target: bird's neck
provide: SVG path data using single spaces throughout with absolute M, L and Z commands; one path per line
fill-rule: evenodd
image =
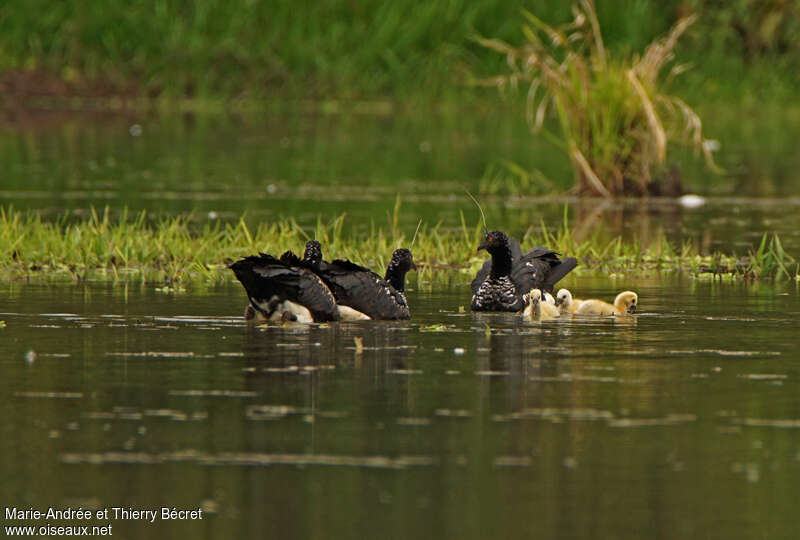
M 506 246 L 499 248 L 491 253 L 492 259 L 492 263 L 490 277 L 496 279 L 504 276 L 508 276 L 511 272 L 512 266 L 512 257 L 510 249 Z
M 405 272 L 403 271 L 397 266 L 392 263 L 390 263 L 387 268 L 385 276 L 385 280 L 390 283 L 391 286 L 398 291 L 403 292 L 404 290 Z
M 318 268 L 321 262 L 322 257 L 320 253 L 312 251 L 307 249 L 304 253 L 303 261 L 309 266 L 313 268 Z

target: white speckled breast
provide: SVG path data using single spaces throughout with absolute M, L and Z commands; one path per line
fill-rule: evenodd
M 506 311 L 513 310 L 519 301 L 515 287 L 508 276 L 502 276 L 496 279 L 490 278 L 486 279 L 480 286 L 477 292 L 472 299 L 472 309 L 476 311 Z

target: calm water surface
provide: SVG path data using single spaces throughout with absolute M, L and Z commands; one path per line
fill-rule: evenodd
M 10 121 L 0 116 L 0 205 L 35 211 L 49 220 L 71 211 L 77 220 L 85 218 L 92 208 L 109 207 L 113 215 L 146 209 L 152 217 L 193 212 L 195 221 L 237 220 L 245 213 L 250 224 L 290 217 L 305 227 L 348 213 L 345 230 L 368 231 L 373 223 L 386 228 L 398 195 L 402 201 L 400 225 L 410 236 L 420 217 L 444 227 L 460 227 L 462 212 L 470 225 L 479 218 L 464 189 L 481 194 L 490 225 L 516 235 L 543 225 L 554 231 L 563 224 L 565 211 L 577 236 L 600 231 L 609 239 L 617 235 L 647 243 L 660 240 L 662 232 L 678 246 L 688 239 L 705 249 L 745 255 L 768 232 L 778 232 L 787 248 L 800 251 L 800 110 L 760 111 L 758 115 L 744 117 L 737 111 L 708 110 L 713 137 L 723 141 L 718 159 L 726 174 L 710 174 L 699 162 L 676 155 L 688 189 L 713 198 L 700 209 L 684 209 L 673 200 L 600 202 L 538 196 L 542 193 L 567 192 L 572 182 L 569 163 L 563 152 L 542 138 L 531 138 L 523 117 L 508 106 L 494 111 L 481 110 L 444 114 L 421 111 L 393 115 L 264 113 L 243 115 L 33 115 Z M 522 183 L 500 165 L 511 161 L 524 169 L 540 171 L 549 183 Z M 525 197 L 509 199 L 505 186 L 514 184 Z
M 0 501 L 21 508 L 202 508 L 206 520 L 146 523 L 109 519 L 88 523 L 113 526 L 115 538 L 580 538 L 796 538 L 800 525 L 800 371 L 797 352 L 800 309 L 797 284 L 710 283 L 667 276 L 650 281 L 564 280 L 576 294 L 610 299 L 623 287 L 639 291 L 643 312 L 635 317 L 524 324 L 514 315 L 471 315 L 467 284 L 442 290 L 412 281 L 412 322 L 252 328 L 241 322 L 245 294 L 236 283 L 192 295 L 157 293 L 155 285 L 0 283 L 0 458 Z M 800 115 L 795 111 L 760 111 L 756 121 L 738 112 L 712 111 L 706 116 L 724 145 L 718 159 L 728 172 L 722 180 L 683 160 L 684 182 L 711 200 L 700 209 L 685 209 L 672 200 L 600 202 L 541 198 L 552 186 L 531 183 L 519 199 L 503 194 L 510 177 L 496 166 L 505 159 L 540 172 L 565 193 L 571 181 L 568 163 L 557 149 L 541 141 L 531 143 L 523 117 L 504 110 L 465 114 L 331 115 L 297 114 L 150 116 L 31 115 L 6 110 L 0 121 L 0 206 L 34 211 L 49 220 L 64 213 L 83 220 L 92 207 L 108 206 L 113 215 L 146 209 L 151 217 L 193 212 L 195 221 L 246 219 L 252 223 L 289 217 L 306 226 L 347 213 L 347 228 L 357 231 L 387 225 L 398 194 L 403 201 L 399 225 L 410 235 L 420 216 L 447 229 L 478 220 L 463 188 L 482 193 L 489 223 L 517 236 L 532 227 L 559 228 L 566 216 L 574 236 L 607 241 L 619 235 L 645 243 L 662 238 L 743 255 L 767 232 L 778 232 L 789 253 L 800 251 Z
M 251 328 L 240 320 L 245 295 L 235 283 L 198 295 L 165 295 L 148 286 L 5 284 L 0 289 L 0 330 L 1 500 L 16 507 L 171 507 L 204 509 L 204 521 L 143 523 L 109 519 L 117 538 L 227 537 L 324 538 L 599 538 L 795 538 L 799 529 L 796 501 L 800 495 L 800 367 L 797 349 L 800 299 L 796 285 L 707 283 L 676 279 L 622 282 L 585 278 L 564 283 L 581 295 L 609 298 L 623 286 L 639 291 L 642 312 L 632 318 L 568 320 L 529 325 L 510 315 L 477 316 L 461 310 L 468 302 L 468 287 L 411 290 L 412 322 Z

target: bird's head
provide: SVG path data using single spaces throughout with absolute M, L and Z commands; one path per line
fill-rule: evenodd
M 534 289 L 530 291 L 528 299 L 531 304 L 535 306 L 536 305 L 540 303 L 542 299 L 542 294 L 540 289 Z
M 572 297 L 570 291 L 562 288 L 557 293 L 555 301 L 556 306 L 566 305 L 569 306 L 572 302 Z
M 389 268 L 398 270 L 404 273 L 413 270 L 418 270 L 413 259 L 412 253 L 409 249 L 401 248 L 394 251 L 389 264 Z
M 312 264 L 319 264 L 323 258 L 321 245 L 319 241 L 315 240 L 311 240 L 306 243 L 304 255 L 304 260 Z
M 492 231 L 486 233 L 484 240 L 478 247 L 478 251 L 484 249 L 491 254 L 508 248 L 508 238 L 505 233 L 498 231 Z

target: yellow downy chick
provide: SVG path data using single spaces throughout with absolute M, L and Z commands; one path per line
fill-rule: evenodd
M 638 296 L 635 292 L 629 291 L 625 291 L 618 294 L 615 299 L 613 305 L 607 303 L 601 300 L 593 299 L 583 301 L 576 311 L 576 314 L 585 315 L 624 315 L 636 312 L 638 301 Z
M 559 313 L 558 308 L 542 299 L 542 292 L 538 289 L 534 289 L 529 294 L 528 304 L 523 312 L 523 319 L 530 322 L 539 322 L 544 320 L 548 320 L 559 317 Z
M 562 288 L 557 292 L 555 305 L 558 307 L 561 314 L 572 314 L 577 311 L 583 301 L 584 300 L 574 299 L 570 291 Z

